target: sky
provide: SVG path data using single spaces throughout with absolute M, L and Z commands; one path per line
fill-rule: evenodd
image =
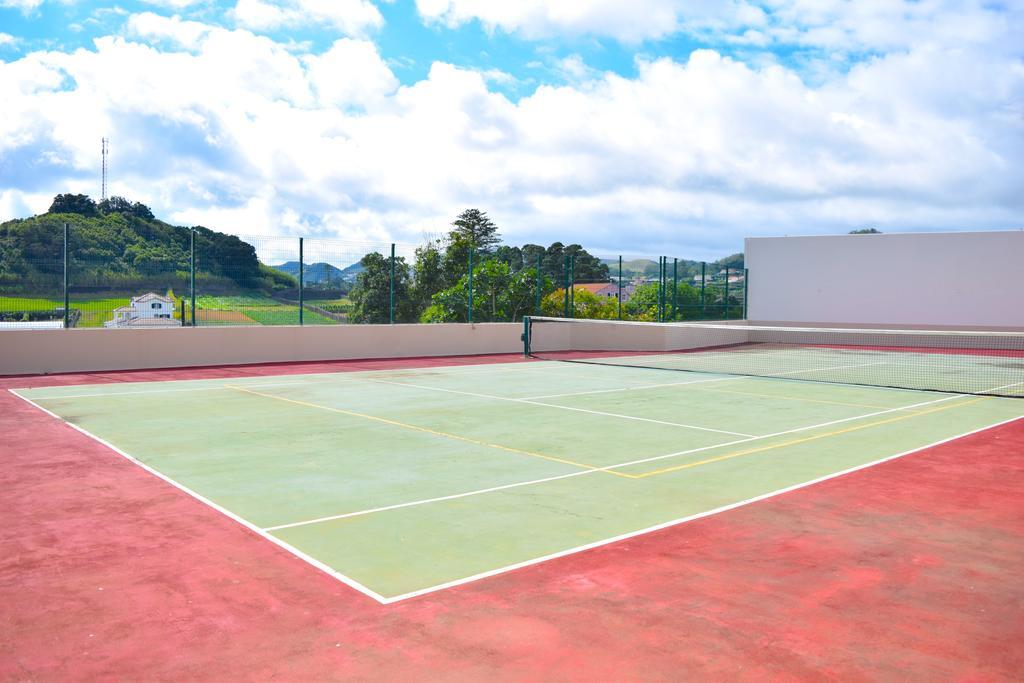
M 284 0 L 0 0 L 0 220 L 43 213 L 57 192 L 100 194 L 100 139 L 110 138 L 110 193 L 145 203 L 163 220 L 244 235 L 286 235 L 414 244 L 445 232 L 456 215 L 468 207 L 487 211 L 508 243 L 579 242 L 593 253 L 712 259 L 741 250 L 744 236 L 834 234 L 871 226 L 886 232 L 1024 228 L 1024 1 L 949 0 Z

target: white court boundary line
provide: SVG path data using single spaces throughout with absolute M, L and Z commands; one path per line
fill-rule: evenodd
M 197 383 L 207 383 L 231 381 L 249 387 L 262 387 L 329 384 L 339 381 L 346 382 L 365 381 L 364 375 L 371 373 L 393 373 L 407 371 L 430 371 L 443 370 L 445 375 L 456 376 L 472 376 L 488 374 L 517 373 L 528 371 L 543 371 L 549 374 L 556 367 L 572 367 L 567 365 L 553 365 L 536 359 L 529 362 L 483 363 L 470 365 L 428 366 L 417 368 L 404 368 L 312 373 L 308 374 L 252 376 L 173 380 L 155 380 L 79 385 L 36 387 L 20 387 L 16 391 L 35 391 L 47 389 L 75 388 L 87 386 L 104 387 L 162 384 L 170 382 Z M 98 398 L 136 395 L 217 390 L 224 389 L 224 385 L 212 386 L 197 386 L 157 389 L 102 392 L 37 396 L 35 400 L 53 400 L 69 398 Z M 247 380 L 271 379 L 277 377 L 326 378 L 322 380 L 300 379 L 293 381 L 265 382 L 248 382 Z M 649 370 L 653 372 L 662 372 L 657 368 L 627 368 L 631 370 Z M 723 379 L 742 379 L 747 377 L 734 375 Z M 603 367 L 610 368 L 626 367 L 609 365 Z M 451 372 L 465 369 L 470 371 Z M 616 387 L 613 391 L 624 390 Z M 605 378 L 591 377 L 596 380 Z
M 335 579 L 382 604 L 390 604 L 469 583 L 642 535 L 724 512 L 810 486 L 972 435 L 1021 420 L 1024 416 L 1018 416 L 850 468 L 733 503 L 579 546 L 567 549 L 429 587 L 389 597 L 383 596 L 357 581 L 298 549 L 191 489 L 165 475 L 100 437 L 50 411 L 18 393 L 16 389 L 8 389 L 10 393 L 41 411 L 109 449 L 132 463 L 220 513 Z M 858 419 L 963 397 L 959 394 L 915 405 L 898 408 L 779 433 L 779 435 Z M 746 441 L 767 438 L 772 434 L 750 439 L 699 448 L 694 451 L 727 446 Z M 681 452 L 626 463 L 618 467 L 677 456 Z M 592 472 L 592 470 L 569 474 L 578 476 Z
M 724 512 L 768 499 L 871 467 L 962 438 L 1023 419 L 1023 415 L 989 425 L 922 446 L 814 479 L 709 510 L 654 525 L 638 530 L 506 566 L 472 575 L 441 584 L 387 598 L 388 604 L 451 588 L 562 557 L 582 552 Z
M 9 389 L 10 393 L 82 434 L 108 448 L 115 453 L 174 487 L 226 516 L 256 534 L 350 587 L 382 604 L 387 604 L 394 601 L 379 594 L 355 580 L 335 570 L 331 567 L 282 540 L 277 538 L 255 525 L 202 495 L 154 469 L 111 443 L 72 423 L 21 395 L 14 389 Z

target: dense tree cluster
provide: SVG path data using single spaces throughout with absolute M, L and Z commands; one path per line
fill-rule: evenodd
M 449 322 L 467 322 L 469 317 L 470 295 L 470 263 L 472 267 L 473 321 L 478 322 L 516 320 L 535 311 L 539 263 L 541 294 L 550 294 L 565 283 L 568 257 L 573 257 L 575 281 L 609 281 L 608 266 L 576 244 L 566 246 L 558 241 L 547 248 L 532 244 L 519 247 L 502 244 L 498 226 L 482 210 L 470 209 L 457 216 L 448 234 L 417 249 L 414 263 L 410 265 L 403 259 L 396 259 L 396 297 L 396 321 Z M 353 303 L 352 322 L 373 322 L 388 319 L 390 309 L 389 259 L 377 253 L 364 257 L 362 264 L 365 269 L 359 276 L 351 296 Z M 400 282 L 408 296 L 399 297 L 397 291 Z

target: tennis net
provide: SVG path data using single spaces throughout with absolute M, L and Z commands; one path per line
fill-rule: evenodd
M 765 326 L 741 324 L 655 323 L 535 317 L 527 319 L 524 338 L 526 355 L 547 360 L 678 371 L 764 377 L 957 393 L 1024 398 L 1024 333 L 1008 332 L 817 328 Z

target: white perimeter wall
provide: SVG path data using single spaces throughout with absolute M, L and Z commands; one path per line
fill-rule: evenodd
M 747 238 L 745 245 L 746 264 L 749 271 L 748 320 L 762 322 L 827 323 L 907 326 L 912 325 L 951 327 L 1024 327 L 1024 231 L 999 232 L 933 233 L 763 238 Z
M 455 324 L 226 327 L 126 329 L 75 329 L 0 331 L 0 375 L 34 374 L 64 372 L 243 364 L 248 363 L 512 353 L 522 351 L 522 323 L 486 323 L 477 325 Z

